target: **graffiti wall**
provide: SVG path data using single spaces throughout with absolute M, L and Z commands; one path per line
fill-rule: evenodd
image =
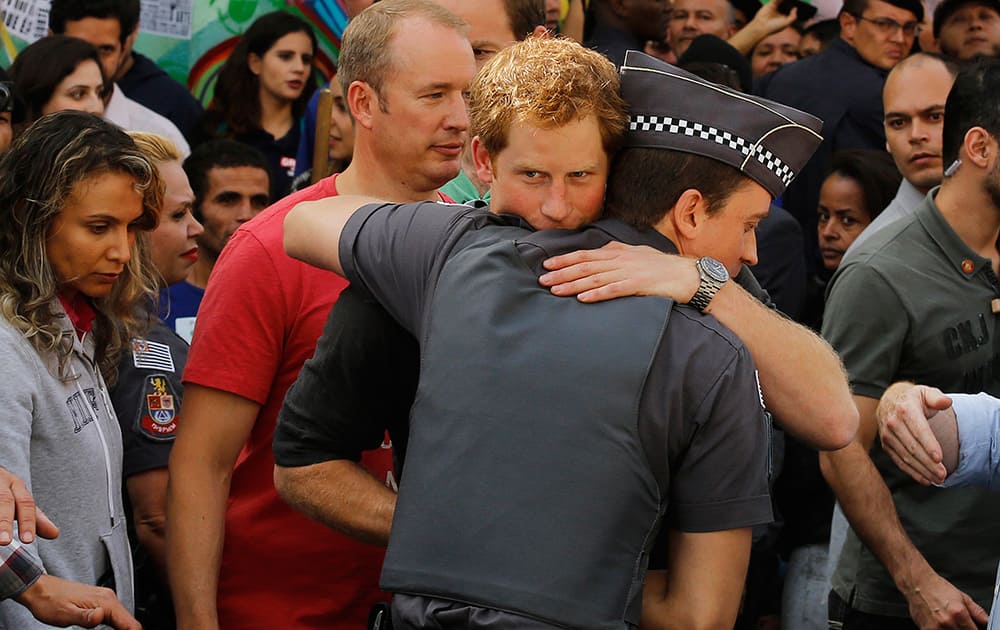
M 141 0 L 141 24 L 135 50 L 151 58 L 177 80 L 186 85 L 204 105 L 210 101 L 216 75 L 239 37 L 258 16 L 276 10 L 284 10 L 298 15 L 314 25 L 320 46 L 316 59 L 316 72 L 323 80 L 332 76 L 339 50 L 340 38 L 347 23 L 346 1 L 358 5 L 358 0 Z M 48 26 L 49 0 L 0 0 L 3 16 L 0 26 L 0 65 L 7 67 L 19 50 L 46 34 Z M 568 10 L 568 0 L 562 0 L 563 15 Z
M 258 16 L 276 10 L 284 10 L 298 15 L 314 25 L 320 46 L 316 59 L 316 72 L 324 78 L 331 76 L 335 66 L 342 32 L 346 26 L 347 14 L 341 0 L 141 0 L 142 9 L 140 31 L 135 50 L 153 59 L 173 77 L 184 84 L 205 104 L 209 102 L 217 74 L 239 37 Z M 3 18 L 0 34 L 0 64 L 7 67 L 18 51 L 47 32 L 49 0 L 2 0 Z

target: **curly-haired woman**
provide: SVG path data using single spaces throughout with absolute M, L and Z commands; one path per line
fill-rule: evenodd
M 15 597 L 23 599 L 65 582 L 104 586 L 113 590 L 126 609 L 132 610 L 133 581 L 122 497 L 122 437 L 106 390 L 115 379 L 119 357 L 143 323 L 136 316 L 138 303 L 153 299 L 155 283 L 138 242 L 142 231 L 155 228 L 163 189 L 155 168 L 124 132 L 88 113 L 66 111 L 44 116 L 22 134 L 0 161 L 0 409 L 0 465 L 24 479 L 33 495 L 62 530 L 56 540 L 39 540 L 20 549 L 46 571 Z M 21 629 L 39 626 L 28 610 L 9 600 L 0 602 L 0 627 Z

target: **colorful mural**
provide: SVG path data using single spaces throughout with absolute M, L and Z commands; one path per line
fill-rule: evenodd
M 153 59 L 174 78 L 187 86 L 204 105 L 210 101 L 218 72 L 240 36 L 258 16 L 277 10 L 285 10 L 300 16 L 314 25 L 320 45 L 315 64 L 317 80 L 324 80 L 332 76 L 338 56 L 341 36 L 347 24 L 346 1 L 358 5 L 358 0 L 141 0 L 142 20 L 135 50 Z M 3 17 L 0 27 L 0 65 L 8 66 L 18 51 L 46 34 L 50 0 L 0 0 Z M 562 0 L 564 16 L 568 7 L 568 0 Z
M 303 18 L 314 26 L 320 45 L 315 65 L 318 80 L 332 76 L 339 50 L 340 39 L 347 22 L 347 14 L 342 0 L 142 0 L 142 20 L 135 50 L 153 59 L 174 78 L 186 85 L 198 99 L 207 104 L 210 100 L 218 72 L 242 33 L 261 15 L 276 10 L 286 10 Z M 49 0 L 1 0 L 4 17 L 0 32 L 0 62 L 6 68 L 18 51 L 46 33 Z

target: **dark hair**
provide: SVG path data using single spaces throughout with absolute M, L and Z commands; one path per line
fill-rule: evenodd
M 52 0 L 49 16 L 49 28 L 56 34 L 63 34 L 66 29 L 66 22 L 79 20 L 90 17 L 97 18 L 116 18 L 120 26 L 119 40 L 122 45 L 137 27 L 140 15 L 140 0 Z
M 722 64 L 736 73 L 739 83 L 735 89 L 745 93 L 751 93 L 753 81 L 751 65 L 747 57 L 727 42 L 716 36 L 709 34 L 702 34 L 693 39 L 688 48 L 678 59 L 677 66 L 696 74 L 699 73 L 691 69 L 692 65 L 700 63 Z M 706 77 L 702 77 L 714 82 L 718 81 Z
M 958 74 L 954 84 L 947 97 L 943 130 L 942 155 L 944 164 L 946 168 L 957 159 L 966 134 L 973 127 L 983 127 L 992 137 L 1000 139 L 1000 104 L 997 97 L 1000 92 L 1000 60 L 986 57 L 964 66 Z
M 915 15 L 917 22 L 922 22 L 924 15 L 923 5 L 920 0 L 883 0 L 887 3 L 898 8 L 909 11 Z M 850 14 L 855 16 L 859 16 L 870 6 L 870 0 L 845 0 L 840 12 Z
M 504 0 L 503 4 L 513 33 L 517 41 L 522 41 L 531 34 L 537 26 L 546 24 L 545 0 Z
M 995 0 L 943 0 L 935 9 L 933 16 L 932 28 L 935 39 L 939 39 L 941 29 L 946 22 L 960 9 L 970 5 L 987 8 L 1000 15 L 1000 4 Z
M 727 65 L 721 63 L 702 61 L 696 61 L 683 64 L 679 67 L 707 81 L 727 87 L 740 92 L 744 92 L 743 86 L 738 72 Z
M 810 36 L 814 37 L 820 42 L 821 48 L 824 48 L 830 43 L 839 37 L 840 33 L 840 23 L 838 19 L 830 19 L 817 22 L 805 28 L 802 33 L 803 37 Z
M 150 230 L 156 227 L 163 194 L 163 185 L 155 167 L 126 133 L 116 126 L 87 112 L 63 111 L 44 116 L 18 137 L 0 160 L 0 311 L 5 319 L 27 338 L 41 355 L 52 353 L 65 358 L 73 346 L 54 319 L 50 305 L 58 293 L 58 281 L 47 255 L 48 231 L 79 183 L 89 178 L 109 173 L 120 173 L 130 177 L 137 192 L 142 195 L 142 214 L 134 223 L 138 230 Z M 136 307 L 154 297 L 155 287 L 147 247 L 141 245 L 141 233 L 133 246 L 131 258 L 109 294 L 91 301 L 97 316 L 95 330 L 96 356 L 105 377 L 113 381 L 119 356 L 144 322 L 137 314 Z M 68 376 L 60 369 L 59 377 Z
M 61 35 L 53 35 L 41 39 L 28 46 L 17 55 L 8 72 L 26 106 L 25 122 L 29 124 L 39 118 L 43 107 L 51 99 L 56 88 L 62 80 L 74 72 L 81 62 L 88 60 L 94 61 L 106 85 L 108 80 L 103 74 L 103 69 L 97 49 L 89 43 L 80 39 Z
M 261 110 L 259 96 L 259 77 L 249 70 L 248 59 L 251 53 L 261 57 L 274 46 L 277 41 L 288 34 L 301 32 L 307 35 L 312 43 L 314 54 L 318 51 L 317 39 L 310 25 L 299 17 L 284 11 L 275 11 L 258 17 L 242 36 L 220 71 L 206 119 L 209 127 L 215 127 L 224 122 L 234 134 L 243 134 L 260 127 Z M 293 104 L 293 116 L 297 119 L 303 115 L 316 84 L 311 75 L 305 78 L 306 85 L 301 95 Z M 209 135 L 216 129 L 208 129 Z
M 193 211 L 196 219 L 201 220 L 201 204 L 208 192 L 208 173 L 214 168 L 256 167 L 264 171 L 270 180 L 271 172 L 266 158 L 257 148 L 229 139 L 207 141 L 196 146 L 182 164 L 195 196 Z
M 627 148 L 620 151 L 611 164 L 608 180 L 605 205 L 605 216 L 618 218 L 640 229 L 649 228 L 657 224 L 677 202 L 683 192 L 689 189 L 697 189 L 707 201 L 709 214 L 718 211 L 736 191 L 752 180 L 733 167 L 708 157 L 672 150 L 648 148 Z
M 892 158 L 886 151 L 865 149 L 839 151 L 833 154 L 830 170 L 827 177 L 836 174 L 855 181 L 861 189 L 865 207 L 872 221 L 889 205 L 895 196 L 902 178 Z

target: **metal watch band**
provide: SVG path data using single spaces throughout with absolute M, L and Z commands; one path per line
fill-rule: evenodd
M 716 281 L 708 278 L 703 277 L 698 289 L 688 304 L 703 312 L 720 289 L 722 285 Z
M 723 285 L 725 281 L 714 278 L 701 267 L 701 260 L 698 260 L 698 266 L 700 277 L 700 283 L 697 290 L 688 303 L 702 312 L 707 308 L 711 301 Z

